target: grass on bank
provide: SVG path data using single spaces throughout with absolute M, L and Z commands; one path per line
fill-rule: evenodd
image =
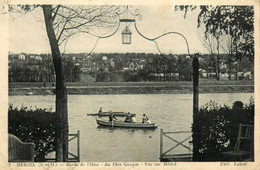
M 170 82 L 96 82 L 92 83 L 78 82 L 68 82 L 66 83 L 67 87 L 74 86 L 170 86 L 177 85 L 175 86 L 182 85 L 191 85 L 194 83 L 191 81 L 172 81 Z M 252 80 L 238 80 L 240 81 L 232 80 L 221 80 L 221 81 L 205 79 L 200 79 L 199 82 L 200 85 L 254 85 L 254 81 Z M 39 87 L 43 87 L 44 83 L 45 82 L 9 82 L 9 88 L 20 88 Z M 51 82 L 46 82 L 45 85 L 47 87 L 52 87 L 53 83 Z

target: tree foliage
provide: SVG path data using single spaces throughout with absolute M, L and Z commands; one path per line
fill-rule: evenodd
M 254 10 L 253 6 L 200 6 L 199 8 L 200 12 L 197 19 L 198 27 L 205 26 L 205 37 L 208 33 L 215 36 L 223 35 L 224 34 L 232 36 L 234 39 L 233 45 L 238 47 L 236 49 L 237 53 L 236 56 L 239 60 L 242 57 L 247 57 L 253 60 L 254 56 Z M 185 11 L 185 16 L 190 11 L 195 10 L 198 6 L 176 6 L 176 10 L 180 10 Z
M 22 107 L 21 109 L 15 108 L 11 105 L 10 105 L 8 109 L 8 133 L 12 134 L 16 136 L 21 140 L 24 142 L 31 142 L 35 144 L 35 151 L 36 155 L 35 157 L 35 161 L 45 161 L 45 156 L 49 153 L 55 151 L 55 140 L 54 142 L 55 134 L 55 114 L 50 110 L 37 108 L 36 110 L 32 110 L 31 108 Z
M 227 106 L 221 106 L 216 103 L 212 101 L 200 108 L 199 113 L 197 116 L 198 118 L 199 130 L 198 128 L 199 134 L 198 138 L 201 142 L 198 144 L 200 161 L 222 161 L 221 152 L 234 150 L 235 144 L 237 139 L 238 133 L 239 124 L 245 124 L 254 125 L 254 108 L 255 104 L 252 98 L 248 105 L 244 105 L 241 101 L 236 101 L 231 108 Z M 250 143 L 245 143 L 243 147 L 249 147 Z
M 200 24 L 204 24 L 206 33 L 209 33 L 215 36 L 218 34 L 226 34 L 231 36 L 235 39 L 233 44 L 238 46 L 238 52 L 237 57 L 240 58 L 245 56 L 251 58 L 255 57 L 254 56 L 254 13 L 253 6 L 217 6 L 213 7 L 209 6 L 200 6 L 200 12 L 198 18 L 198 27 Z

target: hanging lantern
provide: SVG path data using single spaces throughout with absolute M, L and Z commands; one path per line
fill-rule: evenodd
M 123 30 L 121 34 L 122 34 L 122 44 L 131 44 L 131 35 L 132 33 L 128 27 L 127 25 L 124 30 Z

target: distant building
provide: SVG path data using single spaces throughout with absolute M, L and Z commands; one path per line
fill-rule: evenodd
M 173 58 L 176 60 L 178 60 L 180 58 L 176 55 L 175 54 Z
M 139 64 L 138 67 L 139 71 L 140 70 L 144 69 L 144 65 L 143 64 Z
M 108 60 L 107 56 L 103 56 L 102 59 L 103 61 L 107 61 Z
M 132 71 L 135 70 L 135 63 L 134 62 L 130 62 L 128 67 L 130 68 L 128 69 Z
M 215 79 L 216 77 L 216 73 L 212 72 L 211 73 L 207 73 L 208 78 L 212 78 Z
M 35 60 L 42 61 L 42 57 L 40 56 L 35 56 Z
M 253 79 L 253 76 L 251 71 L 248 71 L 243 73 L 243 78 L 246 79 Z
M 228 80 L 229 76 L 229 74 L 224 72 L 225 73 L 220 73 L 219 77 L 220 77 L 221 80 Z
M 18 55 L 18 59 L 23 60 L 27 59 L 26 58 L 25 54 L 22 53 Z
M 113 68 L 115 68 L 115 62 L 113 58 L 112 58 L 108 61 L 110 61 L 110 66 Z
M 135 70 L 139 70 L 144 68 L 144 64 L 141 64 L 140 60 L 132 60 L 134 61 L 130 61 L 128 64 L 128 66 L 129 70 L 134 71 Z
M 129 71 L 129 67 L 123 67 L 123 71 Z
M 199 73 L 201 78 L 207 78 L 208 74 L 207 76 L 207 71 L 203 69 L 199 69 Z

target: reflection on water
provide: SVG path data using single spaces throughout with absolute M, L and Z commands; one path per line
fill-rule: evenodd
M 191 130 L 192 116 L 192 94 L 153 94 L 149 95 L 68 95 L 69 127 L 70 133 L 75 133 L 80 129 L 80 145 L 81 161 L 91 162 L 113 161 L 117 161 L 121 162 L 126 161 L 159 161 L 160 129 L 164 129 L 164 131 L 170 131 Z M 120 128 L 99 127 L 96 122 L 96 117 L 92 116 L 87 116 L 87 113 L 96 113 L 101 106 L 104 111 L 114 110 L 112 111 L 122 111 L 136 113 L 136 119 L 140 122 L 142 118 L 142 114 L 146 114 L 153 123 L 157 123 L 159 125 L 157 129 L 142 129 Z M 34 108 L 35 105 L 39 108 L 55 108 L 55 96 L 9 96 L 9 102 L 18 107 L 25 106 Z M 233 102 L 239 100 L 245 103 L 249 103 L 249 100 L 253 93 L 224 93 L 220 94 L 200 94 L 199 104 L 203 105 L 212 100 L 221 105 L 225 104 L 231 106 Z M 166 138 L 164 147 L 165 149 L 172 147 L 175 143 L 169 142 Z M 75 153 L 75 145 L 70 145 L 70 151 Z M 178 141 L 186 136 L 178 136 Z

